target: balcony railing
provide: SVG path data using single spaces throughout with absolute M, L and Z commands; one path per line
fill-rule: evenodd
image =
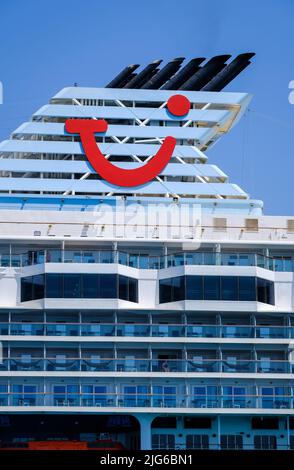
M 55 392 L 15 393 L 11 392 L 9 393 L 0 393 L 0 407 L 13 406 L 17 407 L 26 406 L 87 407 L 97 407 L 101 408 L 108 407 L 127 408 L 138 407 L 149 408 L 147 407 L 170 408 L 210 408 L 241 409 L 245 408 L 264 409 L 294 409 L 294 395 L 266 396 L 258 394 L 254 395 L 248 394 L 240 396 L 226 395 L 203 396 L 175 394 L 167 395 L 140 394 L 102 393 L 97 394 L 81 393 L 53 393 Z
M 263 359 L 258 360 L 242 359 L 232 360 L 228 359 L 216 359 L 212 358 L 195 361 L 191 358 L 186 360 L 176 359 L 158 359 L 136 358 L 132 359 L 116 358 L 102 358 L 98 360 L 90 357 L 58 359 L 57 357 L 49 357 L 45 358 L 37 357 L 26 358 L 25 360 L 20 357 L 12 357 L 8 358 L 4 358 L 0 364 L 0 371 L 25 371 L 29 372 L 40 371 L 75 372 L 75 371 L 90 372 L 141 372 L 178 373 L 188 372 L 204 374 L 205 373 L 243 373 L 288 374 L 294 372 L 294 365 L 288 361 Z
M 294 259 L 292 256 L 278 257 L 268 257 L 258 253 L 238 253 L 234 252 L 228 253 L 202 252 L 183 252 L 161 256 L 154 256 L 146 254 L 133 254 L 120 251 L 100 250 L 70 250 L 47 249 L 43 250 L 17 254 L 0 254 L 0 267 L 24 267 L 36 264 L 53 263 L 63 263 L 110 264 L 117 263 L 123 265 L 140 269 L 160 269 L 164 268 L 188 265 L 210 265 L 233 266 L 255 266 L 274 271 L 288 271 L 290 272 L 294 270 Z
M 179 337 L 200 338 L 228 338 L 237 339 L 248 338 L 271 339 L 281 339 L 294 338 L 294 326 L 232 325 L 206 325 L 184 324 L 148 324 L 114 323 L 46 323 L 6 322 L 0 324 L 0 335 L 23 336 L 85 336 L 96 337 L 103 336 L 126 337 L 142 337 L 175 338 Z

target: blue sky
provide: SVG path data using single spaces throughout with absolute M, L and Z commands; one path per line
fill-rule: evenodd
M 103 86 L 128 63 L 145 64 L 157 58 L 167 60 L 179 56 L 190 58 L 197 56 L 211 57 L 218 54 L 229 53 L 233 55 L 250 51 L 257 52 L 252 64 L 225 89 L 253 93 L 253 99 L 248 112 L 238 125 L 208 152 L 209 161 L 218 165 L 229 175 L 231 181 L 240 185 L 254 198 L 264 200 L 266 214 L 294 215 L 293 186 L 294 161 L 293 156 L 294 106 L 288 103 L 289 81 L 294 79 L 293 27 L 294 21 L 294 0 L 201 0 L 149 0 L 145 2 L 134 0 L 52 0 L 44 2 L 37 0 L 0 0 L 0 79 L 4 87 L 4 104 L 0 106 L 0 140 L 4 139 L 39 107 L 44 104 L 60 89 L 76 82 L 81 86 Z

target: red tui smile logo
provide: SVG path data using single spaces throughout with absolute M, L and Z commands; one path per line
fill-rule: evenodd
M 106 121 L 102 119 L 97 120 L 89 119 L 67 119 L 65 123 L 65 129 L 68 133 L 75 134 L 80 134 L 81 141 L 85 154 L 93 168 L 102 178 L 115 185 L 120 186 L 130 187 L 143 185 L 156 177 L 165 167 L 172 156 L 176 143 L 176 139 L 171 136 L 166 137 L 157 153 L 145 164 L 137 168 L 130 170 L 120 168 L 108 161 L 101 152 L 95 139 L 95 133 L 103 133 L 107 131 L 108 125 Z M 170 113 L 178 117 L 183 117 L 189 112 L 190 106 L 190 102 L 184 95 L 173 95 L 167 102 L 167 108 Z

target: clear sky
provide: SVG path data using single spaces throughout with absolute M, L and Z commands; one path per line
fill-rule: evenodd
M 249 112 L 230 133 L 224 137 L 208 152 L 209 161 L 216 164 L 230 176 L 230 181 L 238 184 L 254 198 L 264 200 L 266 214 L 294 215 L 293 150 L 294 120 L 294 105 L 288 104 L 289 82 L 294 79 L 294 0 L 288 0 L 140 0 L 47 0 L 0 0 L 0 76 L 4 89 L 4 104 L 0 106 L 0 140 L 5 138 L 37 109 L 44 104 L 59 90 L 76 82 L 81 86 L 103 86 L 128 63 L 146 63 L 158 58 L 168 60 L 178 56 L 184 56 L 188 58 L 230 53 L 234 56 L 242 52 L 257 52 L 253 63 L 227 87 L 227 91 L 250 92 L 253 96 Z

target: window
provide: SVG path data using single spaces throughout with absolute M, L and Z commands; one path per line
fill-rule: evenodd
M 63 296 L 63 276 L 60 274 L 59 274 L 50 273 L 46 274 L 46 297 L 49 298 L 62 298 Z
M 138 280 L 124 276 L 118 276 L 115 274 L 78 274 L 66 273 L 62 274 L 54 273 L 47 273 L 49 274 L 26 277 L 21 279 L 21 302 L 47 297 L 46 298 L 119 298 L 133 302 L 138 302 Z M 45 281 L 45 289 L 44 286 L 44 279 Z
M 158 449 L 175 449 L 175 436 L 172 434 L 153 434 L 152 437 L 152 448 L 153 450 Z
M 186 279 L 186 296 L 187 300 L 203 300 L 203 277 L 201 276 L 187 276 Z
M 175 386 L 153 386 L 153 406 L 158 407 L 176 407 L 176 397 L 177 387 Z
M 64 290 L 63 297 L 68 298 L 81 298 L 81 275 L 79 274 L 67 274 L 63 276 L 64 280 Z
M 254 277 L 239 277 L 239 300 L 242 301 L 256 301 L 256 287 L 255 282 L 256 284 L 256 278 Z
M 172 302 L 179 300 L 217 300 L 240 301 L 257 301 L 274 305 L 274 283 L 264 279 L 245 276 L 200 276 L 188 275 L 171 278 L 163 279 L 159 281 L 159 297 L 160 303 Z
M 187 435 L 186 438 L 186 448 L 189 449 L 209 449 L 209 436 L 207 435 L 197 434 L 193 434 L 191 435 Z
M 97 275 L 97 280 L 99 284 L 99 288 L 98 295 L 99 298 L 116 298 L 118 297 L 117 288 L 117 276 L 114 274 L 100 274 L 102 275 Z
M 12 387 L 12 393 L 13 405 L 16 406 L 32 406 L 36 405 L 37 390 L 37 386 L 35 385 L 34 385 L 13 384 Z
M 127 300 L 133 302 L 138 302 L 138 283 L 136 279 L 130 278 L 125 276 L 119 275 L 119 298 L 123 300 Z
M 161 280 L 159 281 L 160 289 L 160 303 L 171 302 L 182 300 L 184 300 L 185 296 L 185 276 L 175 277 Z
M 224 300 L 231 301 L 238 300 L 238 278 L 234 276 L 223 276 L 221 279 L 221 299 Z
M 74 384 L 68 384 L 66 385 L 54 385 L 53 388 L 53 401 L 55 406 L 78 406 L 79 404 L 79 386 Z
M 219 300 L 220 298 L 220 277 L 216 276 L 204 276 L 204 299 L 207 300 Z
M 217 408 L 218 405 L 217 388 L 216 386 L 197 386 L 193 387 L 193 398 L 192 403 L 194 407 L 199 408 Z
M 21 302 L 29 301 L 44 298 L 44 275 L 42 274 L 40 275 L 32 276 L 21 278 Z
M 274 285 L 272 282 L 265 279 L 257 278 L 257 300 L 260 302 L 274 305 Z
M 244 387 L 232 386 L 224 386 L 223 389 L 223 407 L 228 408 L 244 408 L 246 405 L 246 388 Z
M 240 435 L 221 435 L 221 449 L 227 450 L 232 449 L 242 449 L 243 447 L 243 437 Z
M 94 298 L 98 298 L 98 287 L 97 278 L 96 274 L 84 274 L 82 279 L 83 283 L 82 284 L 83 294 L 84 298 L 88 298 L 89 299 Z
M 272 435 L 257 435 L 255 436 L 254 437 L 254 449 L 261 450 L 273 450 L 277 449 L 277 441 L 276 436 Z
M 252 418 L 251 425 L 252 429 L 273 429 L 278 430 L 279 428 L 279 419 L 277 418 L 273 418 L 255 417 L 257 418 Z

